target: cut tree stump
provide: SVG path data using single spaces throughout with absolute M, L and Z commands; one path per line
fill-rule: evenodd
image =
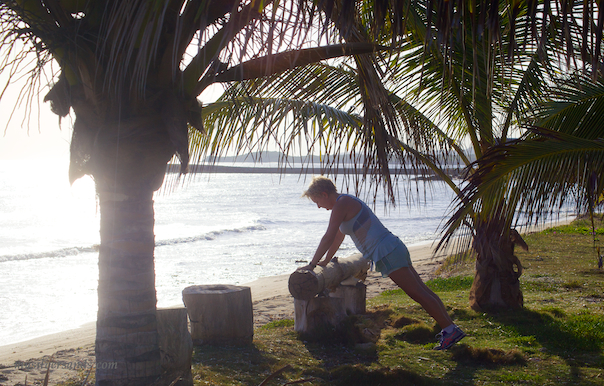
M 253 313 L 250 287 L 229 285 L 198 285 L 188 287 L 183 290 L 183 300 L 189 316 L 191 328 L 191 336 L 195 345 L 235 345 L 239 346 L 251 344 L 253 339 Z
M 174 308 L 163 308 L 157 309 L 157 326 L 158 330 L 162 372 L 162 376 L 169 385 L 177 379 L 180 379 L 173 386 L 193 386 L 193 381 L 191 367 L 193 344 L 190 333 L 189 334 L 187 311 L 184 307 L 178 307 Z
M 295 316 L 294 323 L 294 330 L 303 333 L 312 333 L 318 329 L 327 326 L 325 325 L 335 326 L 341 322 L 347 315 L 342 298 L 328 297 L 316 297 L 309 300 L 294 299 L 294 312 Z
M 350 285 L 346 284 L 339 285 L 334 291 L 329 293 L 329 297 L 339 298 L 343 300 L 345 310 L 347 314 L 364 314 L 366 311 L 366 290 L 367 286 L 363 283 L 357 280 L 356 283 Z
M 327 296 L 315 297 L 309 300 L 294 299 L 294 330 L 303 333 L 312 333 L 318 329 L 324 328 L 326 325 L 337 326 L 347 315 L 364 314 L 366 311 L 366 285 L 358 281 L 352 285 L 340 285 L 332 292 Z
M 318 329 L 323 328 L 327 325 L 336 326 L 349 314 L 363 314 L 366 310 L 366 286 L 355 278 L 365 280 L 369 266 L 369 261 L 360 254 L 330 262 L 325 268 L 318 266 L 313 270 L 299 269 L 290 275 L 288 286 L 291 294 L 294 298 L 294 330 L 303 333 L 312 333 Z M 323 294 L 317 298 L 317 294 Z
M 330 290 L 334 289 L 344 280 L 350 277 L 354 277 L 365 280 L 369 266 L 369 260 L 363 258 L 361 254 L 356 254 L 346 258 L 333 259 L 326 267 L 317 266 L 314 270 L 302 269 L 298 269 L 289 276 L 288 287 L 291 294 L 295 299 L 304 300 L 310 300 L 326 289 Z

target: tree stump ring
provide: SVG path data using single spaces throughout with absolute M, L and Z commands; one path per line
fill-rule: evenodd
M 291 274 L 288 283 L 288 288 L 290 293 L 295 299 L 308 301 L 316 296 L 321 290 L 318 275 L 314 272 L 310 270 L 297 270 Z
M 239 346 L 251 344 L 253 339 L 253 312 L 250 287 L 242 286 L 214 284 L 216 285 L 199 285 L 187 287 L 183 291 L 183 300 L 189 317 L 193 342 L 197 345 L 235 345 Z

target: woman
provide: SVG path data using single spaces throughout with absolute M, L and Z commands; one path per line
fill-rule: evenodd
M 327 230 L 323 236 L 308 268 L 314 269 L 317 265 L 326 266 L 332 259 L 346 235 L 350 235 L 356 246 L 365 258 L 374 262 L 377 271 L 381 272 L 383 277 L 389 277 L 415 301 L 419 303 L 436 321 L 443 329 L 439 335 L 439 343 L 434 349 L 441 350 L 447 349 L 464 337 L 465 333 L 457 326 L 453 322 L 439 297 L 425 285 L 413 267 L 410 258 L 409 252 L 400 239 L 387 230 L 367 205 L 355 196 L 344 194 L 339 194 L 335 185 L 329 178 L 322 177 L 315 177 L 303 195 L 309 198 L 320 208 L 332 211 Z

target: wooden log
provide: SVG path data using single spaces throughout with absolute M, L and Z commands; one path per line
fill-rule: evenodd
M 366 277 L 369 266 L 369 260 L 363 258 L 361 254 L 356 254 L 346 258 L 333 259 L 326 267 L 317 266 L 314 270 L 302 269 L 298 269 L 290 275 L 288 286 L 291 295 L 296 299 L 305 300 L 309 300 L 326 289 L 334 289 L 344 280 L 350 277 L 356 277 L 362 280 Z
M 211 344 L 216 345 L 247 345 L 252 343 L 253 337 L 253 313 L 250 287 L 229 285 L 199 285 L 187 287 L 183 291 L 183 299 L 189 316 L 191 327 L 191 335 L 194 344 L 199 345 Z
M 191 367 L 193 344 L 190 333 L 189 334 L 187 311 L 184 307 L 179 307 L 175 308 L 167 308 L 157 309 L 157 319 L 160 353 L 160 357 L 162 372 L 162 378 L 166 380 L 167 384 L 172 384 L 176 386 L 193 386 L 193 381 Z M 177 379 L 177 383 L 172 383 Z

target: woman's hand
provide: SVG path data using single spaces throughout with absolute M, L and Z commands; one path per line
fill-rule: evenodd
M 312 264 L 307 264 L 307 265 L 296 268 L 296 271 L 309 270 L 311 271 L 317 266 L 315 265 L 311 263 Z
M 295 270 L 309 270 L 313 271 L 316 266 L 326 267 L 331 261 L 337 262 L 337 257 L 333 256 L 335 257 L 328 259 L 324 259 L 316 264 L 316 265 L 311 263 L 307 265 L 298 268 Z
M 337 262 L 337 256 L 333 256 L 335 257 L 329 259 L 325 259 L 317 263 L 318 266 L 320 266 L 324 267 L 328 265 L 331 261 L 336 262 Z

